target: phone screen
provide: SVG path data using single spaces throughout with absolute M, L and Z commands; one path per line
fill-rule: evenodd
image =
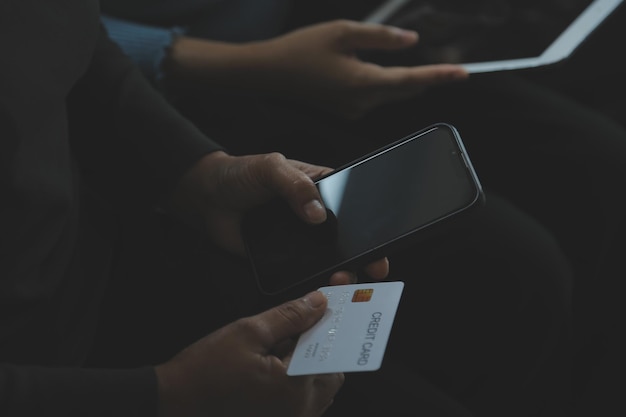
M 245 222 L 244 236 L 259 285 L 265 293 L 274 293 L 321 274 L 327 274 L 369 254 L 374 253 L 401 239 L 473 205 L 482 195 L 478 180 L 456 131 L 447 125 L 436 126 L 408 137 L 342 168 L 316 182 L 328 214 L 328 220 L 320 225 L 310 225 L 297 218 L 286 204 L 275 202 L 258 210 Z

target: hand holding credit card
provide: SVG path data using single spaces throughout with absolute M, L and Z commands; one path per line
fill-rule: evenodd
M 320 321 L 300 336 L 287 371 L 287 375 L 300 375 L 342 372 L 351 372 L 374 371 L 380 368 L 404 285 L 403 281 L 394 281 L 322 287 L 318 289 L 325 294 L 328 300 L 327 311 Z

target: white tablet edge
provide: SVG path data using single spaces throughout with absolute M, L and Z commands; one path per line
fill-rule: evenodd
M 460 64 L 470 73 L 477 73 L 521 69 L 537 67 L 556 63 L 567 58 L 601 23 L 605 19 L 621 4 L 623 0 L 595 0 L 585 9 L 539 57 L 534 57 L 506 60 L 469 63 Z
M 563 32 L 544 52 L 541 56 L 542 60 L 552 63 L 565 58 L 571 54 L 589 35 L 592 32 L 621 4 L 623 0 L 596 0 L 586 8 L 576 20 L 573 21 Z
M 383 23 L 389 19 L 394 13 L 411 0 L 390 0 L 386 1 L 371 12 L 363 21 L 369 23 Z
M 598 25 L 620 5 L 623 0 L 594 0 L 563 32 L 540 56 L 534 57 L 504 60 L 468 63 L 460 64 L 470 73 L 479 73 L 531 68 L 555 63 L 568 57 Z M 410 0 L 388 0 L 381 5 L 365 18 L 364 22 L 375 23 L 383 23 Z

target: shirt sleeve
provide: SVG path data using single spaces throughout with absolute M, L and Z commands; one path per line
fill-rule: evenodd
M 125 370 L 51 368 L 0 364 L 0 407 L 3 417 L 31 417 L 50 415 L 69 417 L 131 416 L 138 417 L 153 417 L 157 415 L 157 381 L 154 369 L 150 367 Z
M 134 369 L 82 369 L 77 367 L 86 353 L 82 334 L 74 344 L 73 333 L 81 333 L 93 323 L 92 306 L 83 309 L 83 300 L 97 300 L 105 282 L 97 277 L 103 264 L 80 251 L 84 243 L 89 252 L 98 251 L 101 247 L 80 238 L 92 214 L 81 195 L 86 177 L 109 184 L 126 206 L 130 201 L 152 202 L 177 183 L 180 176 L 205 154 L 221 148 L 172 108 L 132 62 L 107 36 L 99 21 L 97 1 L 77 2 L 75 7 L 64 4 L 47 7 L 49 2 L 0 1 L 0 17 L 9 16 L 1 21 L 13 39 L 4 38 L 0 44 L 14 66 L 3 65 L 0 99 L 0 189 L 3 193 L 2 215 L 0 247 L 13 246 L 0 257 L 0 330 L 4 341 L 13 334 L 19 335 L 14 345 L 7 347 L 0 342 L 0 417 L 45 416 L 156 416 L 158 393 L 156 376 L 153 367 Z M 104 222 L 88 232 L 101 240 L 108 225 Z M 64 31 L 45 31 L 62 24 L 75 25 Z M 51 331 L 38 333 L 43 318 Z M 93 282 L 88 279 L 91 268 L 98 269 Z M 3 226 L 9 222 L 17 225 L 7 230 Z M 74 320 L 64 320 L 66 315 L 79 316 Z M 25 37 L 19 42 L 10 42 L 19 35 Z
M 138 65 L 145 76 L 150 80 L 157 84 L 163 78 L 162 65 L 167 49 L 169 48 L 176 36 L 184 34 L 186 30 L 182 27 L 177 26 L 168 28 L 133 22 L 109 16 L 103 15 L 101 20 L 110 38 L 118 44 L 124 52 Z
M 139 200 L 143 204 L 157 204 L 175 186 L 182 175 L 205 154 L 224 148 L 209 138 L 191 122 L 180 114 L 147 79 L 138 68 L 107 35 L 102 27 L 101 34 L 90 66 L 68 100 L 71 114 L 75 121 L 72 136 L 78 138 L 73 144 L 84 174 L 91 177 L 94 183 L 101 184 L 117 199 L 125 203 Z

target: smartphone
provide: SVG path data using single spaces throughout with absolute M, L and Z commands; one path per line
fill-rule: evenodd
M 370 262 L 388 255 L 395 249 L 427 235 L 426 231 L 484 203 L 484 192 L 457 129 L 448 123 L 437 123 L 381 148 L 339 168 L 315 181 L 328 214 L 327 221 L 318 225 L 311 225 L 299 219 L 284 201 L 275 200 L 249 211 L 243 218 L 242 233 L 249 260 L 259 289 L 266 295 L 276 295 L 300 286 L 304 292 L 327 284 L 331 273 L 340 270 L 357 270 Z

